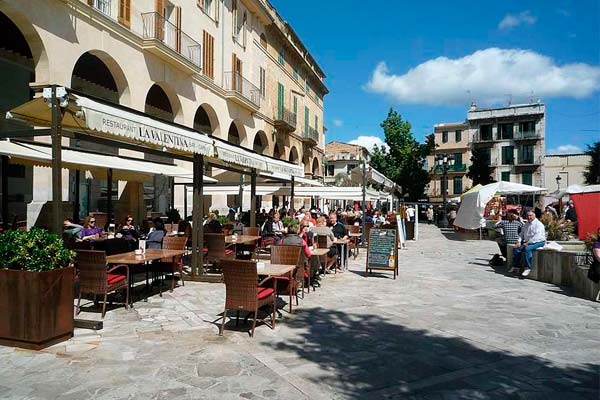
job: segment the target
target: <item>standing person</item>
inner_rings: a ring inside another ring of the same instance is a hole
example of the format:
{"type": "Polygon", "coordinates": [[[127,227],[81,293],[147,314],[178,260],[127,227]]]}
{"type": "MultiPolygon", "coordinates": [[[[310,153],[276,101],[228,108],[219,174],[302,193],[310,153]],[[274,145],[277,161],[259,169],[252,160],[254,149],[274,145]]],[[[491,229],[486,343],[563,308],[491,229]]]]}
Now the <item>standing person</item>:
{"type": "Polygon", "coordinates": [[[568,208],[565,214],[565,220],[568,222],[572,222],[574,227],[574,233],[577,237],[578,233],[578,222],[577,224],[578,219],[575,207],[573,200],[569,200],[568,204],[568,208]]]}
{"type": "Polygon", "coordinates": [[[523,225],[514,211],[510,210],[507,215],[507,220],[501,220],[496,224],[496,228],[502,230],[502,234],[498,241],[498,245],[501,251],[502,256],[507,260],[507,245],[514,246],[519,240],[519,235],[522,229],[523,225]]]}
{"type": "Polygon", "coordinates": [[[329,203],[327,200],[324,204],[323,208],[322,210],[323,214],[328,215],[329,213],[329,203]]]}
{"type": "Polygon", "coordinates": [[[524,225],[519,236],[518,242],[514,245],[513,252],[513,267],[512,272],[514,273],[519,271],[522,253],[525,253],[525,258],[526,268],[521,275],[525,277],[528,276],[531,270],[531,265],[532,253],[535,249],[543,247],[546,241],[546,234],[544,225],[535,217],[535,212],[531,210],[527,212],[527,221],[524,225]]]}
{"type": "Polygon", "coordinates": [[[457,216],[457,212],[455,208],[454,207],[449,211],[448,216],[448,223],[450,227],[452,227],[454,226],[454,222],[457,216]]]}
{"type": "Polygon", "coordinates": [[[588,271],[588,275],[587,275],[589,279],[596,283],[600,283],[600,226],[597,230],[595,239],[592,245],[592,251],[593,261],[588,271]]]}
{"type": "Polygon", "coordinates": [[[427,210],[426,213],[427,218],[428,222],[428,224],[432,224],[434,220],[434,211],[432,206],[430,205],[427,210]]]}
{"type": "Polygon", "coordinates": [[[406,211],[407,211],[407,214],[409,222],[415,222],[415,212],[414,208],[410,205],[409,205],[406,211]]]}

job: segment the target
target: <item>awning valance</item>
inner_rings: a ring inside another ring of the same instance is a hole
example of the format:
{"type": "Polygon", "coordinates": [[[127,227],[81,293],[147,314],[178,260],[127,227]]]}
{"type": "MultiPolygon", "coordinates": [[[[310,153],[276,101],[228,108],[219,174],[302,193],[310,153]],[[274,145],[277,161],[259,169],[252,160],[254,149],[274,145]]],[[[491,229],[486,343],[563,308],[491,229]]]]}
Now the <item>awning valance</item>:
{"type": "MultiPolygon", "coordinates": [[[[341,187],[326,186],[322,187],[299,187],[294,189],[294,197],[317,197],[329,199],[362,201],[363,195],[362,187],[341,187]]],[[[373,200],[386,199],[388,195],[371,189],[366,189],[366,200],[373,200]]],[[[291,187],[281,187],[280,189],[273,193],[274,195],[287,196],[291,195],[291,187]]]]}
{"type": "Polygon", "coordinates": [[[239,147],[234,146],[225,142],[216,140],[215,145],[218,159],[238,165],[251,168],[255,168],[261,170],[266,170],[267,168],[265,158],[259,155],[239,147]]]}
{"type": "Polygon", "coordinates": [[[267,158],[266,159],[267,167],[266,171],[273,173],[283,174],[303,178],[304,176],[304,169],[302,165],[298,165],[278,160],[267,158]]]}
{"type": "MultiPolygon", "coordinates": [[[[92,134],[102,133],[117,136],[125,140],[140,142],[188,153],[196,153],[212,157],[214,153],[213,140],[208,136],[195,131],[170,124],[111,105],[99,102],[80,95],[71,95],[71,100],[65,111],[62,123],[64,128],[86,131],[92,134]]],[[[51,110],[44,98],[37,98],[11,110],[6,114],[7,119],[16,119],[37,126],[51,126],[51,110]]]]}

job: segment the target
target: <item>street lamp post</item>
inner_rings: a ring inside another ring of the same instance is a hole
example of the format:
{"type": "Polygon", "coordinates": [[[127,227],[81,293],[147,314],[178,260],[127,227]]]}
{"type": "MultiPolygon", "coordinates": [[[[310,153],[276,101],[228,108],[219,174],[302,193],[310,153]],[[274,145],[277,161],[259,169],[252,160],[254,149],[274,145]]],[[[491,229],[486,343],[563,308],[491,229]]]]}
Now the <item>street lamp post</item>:
{"type": "Polygon", "coordinates": [[[557,186],[557,190],[560,191],[560,182],[562,179],[560,175],[557,175],[555,179],[556,179],[557,186]]]}
{"type": "Polygon", "coordinates": [[[436,156],[436,165],[442,169],[442,187],[443,205],[440,217],[438,220],[438,225],[440,228],[444,228],[448,227],[447,212],[447,176],[448,172],[454,165],[455,161],[453,155],[443,153],[436,156]]]}

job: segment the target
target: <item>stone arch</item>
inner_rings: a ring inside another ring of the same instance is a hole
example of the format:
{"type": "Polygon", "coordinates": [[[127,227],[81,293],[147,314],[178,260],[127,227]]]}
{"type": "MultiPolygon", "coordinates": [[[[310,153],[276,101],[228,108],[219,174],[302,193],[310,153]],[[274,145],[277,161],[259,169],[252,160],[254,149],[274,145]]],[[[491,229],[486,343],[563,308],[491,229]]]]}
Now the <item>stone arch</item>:
{"type": "Polygon", "coordinates": [[[315,176],[321,176],[320,169],[320,165],[319,161],[317,157],[316,156],[313,160],[312,165],[312,175],[315,176]]]}
{"type": "Polygon", "coordinates": [[[145,112],[149,115],[163,119],[170,122],[175,122],[182,119],[182,108],[176,93],[169,85],[158,83],[154,83],[148,91],[145,102],[145,112]]]}
{"type": "Polygon", "coordinates": [[[292,146],[290,150],[288,161],[295,164],[299,164],[299,156],[298,151],[295,146],[292,146]]]}
{"type": "Polygon", "coordinates": [[[259,130],[255,135],[253,143],[253,150],[258,153],[261,154],[267,154],[269,145],[267,136],[265,132],[261,130],[259,130]]]}
{"type": "Polygon", "coordinates": [[[238,121],[234,120],[230,124],[227,137],[227,141],[233,144],[241,146],[245,146],[247,141],[246,132],[243,124],[238,121]]]}
{"type": "Polygon", "coordinates": [[[193,129],[199,132],[210,135],[215,136],[219,136],[220,132],[220,127],[218,117],[213,107],[206,103],[204,103],[198,107],[194,119],[194,124],[193,129]]]}
{"type": "Polygon", "coordinates": [[[115,103],[123,103],[129,106],[130,100],[130,95],[129,86],[124,72],[116,61],[110,55],[103,51],[97,50],[91,50],[82,54],[74,65],[71,77],[71,86],[72,88],[106,100],[115,103]]]}

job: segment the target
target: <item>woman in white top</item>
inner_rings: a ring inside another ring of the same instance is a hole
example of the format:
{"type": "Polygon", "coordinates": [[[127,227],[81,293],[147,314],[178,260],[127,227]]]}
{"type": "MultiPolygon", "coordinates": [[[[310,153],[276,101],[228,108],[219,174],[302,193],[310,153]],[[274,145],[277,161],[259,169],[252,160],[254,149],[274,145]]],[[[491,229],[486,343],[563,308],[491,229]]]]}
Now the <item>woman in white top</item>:
{"type": "Polygon", "coordinates": [[[284,231],[284,227],[279,215],[279,214],[276,213],[274,216],[272,227],[273,227],[273,232],[277,235],[281,235],[284,231]]]}

